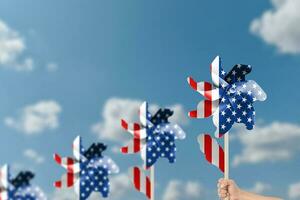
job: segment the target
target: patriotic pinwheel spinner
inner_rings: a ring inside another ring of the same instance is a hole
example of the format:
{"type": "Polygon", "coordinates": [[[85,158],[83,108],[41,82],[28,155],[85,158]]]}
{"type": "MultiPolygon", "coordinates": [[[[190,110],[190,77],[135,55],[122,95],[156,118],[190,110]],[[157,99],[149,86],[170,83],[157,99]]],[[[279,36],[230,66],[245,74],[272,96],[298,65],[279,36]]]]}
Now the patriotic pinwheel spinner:
{"type": "Polygon", "coordinates": [[[8,165],[6,165],[0,169],[0,199],[3,200],[45,200],[47,199],[45,195],[41,189],[39,187],[30,185],[30,181],[35,177],[33,173],[29,171],[23,171],[18,174],[15,178],[11,178],[11,177],[8,165]]]}
{"type": "Polygon", "coordinates": [[[176,124],[172,124],[167,120],[173,115],[173,111],[169,109],[159,109],[153,117],[148,110],[148,105],[145,101],[140,107],[139,113],[140,123],[129,124],[124,120],[122,120],[122,127],[134,136],[132,140],[127,146],[121,148],[121,152],[125,154],[132,153],[141,153],[141,156],[144,161],[144,166],[147,171],[151,168],[150,173],[153,179],[151,179],[143,173],[141,169],[137,167],[133,167],[132,174],[134,187],[140,192],[145,194],[149,199],[154,199],[154,166],[157,161],[160,157],[168,159],[170,163],[175,163],[175,154],[176,150],[175,139],[184,139],[185,135],[184,131],[176,124]]]}
{"type": "Polygon", "coordinates": [[[74,158],[67,157],[63,158],[57,154],[53,155],[56,162],[67,170],[65,182],[63,178],[63,180],[55,182],[55,187],[60,188],[65,184],[68,187],[73,187],[78,195],[80,200],[85,200],[90,196],[92,192],[100,192],[103,197],[108,197],[109,191],[110,191],[109,178],[108,176],[113,173],[119,173],[119,168],[111,158],[102,155],[103,151],[105,151],[107,147],[101,143],[93,143],[86,151],[83,147],[81,143],[81,137],[79,136],[73,141],[73,154],[74,158]]]}
{"type": "Polygon", "coordinates": [[[207,99],[199,103],[196,110],[189,112],[189,116],[192,118],[206,118],[213,115],[213,122],[217,129],[216,132],[216,137],[221,137],[230,130],[235,122],[245,124],[247,129],[249,130],[253,129],[254,123],[255,111],[253,105],[254,101],[262,101],[266,100],[266,95],[262,88],[253,80],[246,80],[246,75],[250,73],[252,69],[250,65],[236,64],[228,74],[223,70],[220,57],[218,55],[211,64],[211,75],[213,83],[205,82],[196,82],[190,77],[188,77],[188,83],[193,89],[203,95],[207,99]]]}
{"type": "Polygon", "coordinates": [[[145,165],[146,169],[150,168],[161,157],[167,158],[170,163],[174,163],[175,159],[175,154],[176,150],[175,139],[184,139],[186,135],[179,125],[175,124],[171,124],[167,119],[172,116],[174,112],[169,109],[159,109],[153,117],[148,110],[148,105],[145,101],[140,107],[139,115],[140,119],[140,123],[129,124],[124,120],[122,120],[122,127],[133,135],[133,139],[128,146],[121,148],[121,152],[125,154],[132,153],[141,153],[141,158],[145,161],[145,165]]]}

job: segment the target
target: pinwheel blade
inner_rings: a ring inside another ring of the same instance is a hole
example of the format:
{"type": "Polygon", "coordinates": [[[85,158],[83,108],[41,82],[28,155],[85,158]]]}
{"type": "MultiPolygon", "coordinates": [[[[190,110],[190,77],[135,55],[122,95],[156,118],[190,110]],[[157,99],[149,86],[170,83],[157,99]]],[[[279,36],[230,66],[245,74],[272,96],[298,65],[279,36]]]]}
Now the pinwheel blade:
{"type": "Polygon", "coordinates": [[[190,111],[189,113],[189,117],[194,118],[207,118],[214,114],[219,105],[219,100],[212,101],[208,100],[204,100],[198,103],[197,110],[190,111]]]}
{"type": "Polygon", "coordinates": [[[180,126],[176,124],[172,125],[174,124],[162,124],[164,125],[160,125],[156,130],[163,133],[169,133],[175,136],[175,139],[179,139],[182,140],[186,138],[186,134],[180,126]]]}
{"type": "Polygon", "coordinates": [[[142,102],[144,103],[140,106],[139,115],[140,121],[143,126],[147,127],[151,127],[152,125],[152,123],[150,121],[151,117],[152,117],[148,110],[148,103],[146,102],[142,102]]]}
{"type": "Polygon", "coordinates": [[[201,152],[204,153],[206,160],[213,165],[219,168],[221,172],[225,173],[224,172],[225,161],[224,159],[225,157],[223,149],[218,143],[215,139],[214,139],[208,134],[200,134],[198,137],[198,144],[199,142],[201,152]]]}
{"type": "Polygon", "coordinates": [[[8,188],[8,183],[9,173],[9,169],[8,165],[4,165],[1,169],[0,174],[0,185],[1,189],[2,187],[6,189],[8,188]]]}
{"type": "Polygon", "coordinates": [[[223,69],[221,63],[221,59],[218,55],[213,61],[211,64],[211,77],[213,82],[215,86],[220,88],[220,87],[224,88],[228,86],[228,83],[224,80],[226,73],[223,69]]]}
{"type": "Polygon", "coordinates": [[[255,81],[251,80],[243,82],[237,84],[236,90],[237,92],[246,94],[252,97],[253,101],[265,101],[267,99],[267,95],[264,91],[255,81]]]}
{"type": "Polygon", "coordinates": [[[198,82],[198,83],[195,81],[190,77],[187,78],[188,82],[192,89],[193,89],[202,95],[208,100],[216,100],[220,98],[219,91],[219,89],[218,88],[214,88],[212,84],[208,82],[198,82]]]}
{"type": "Polygon", "coordinates": [[[127,123],[127,121],[122,119],[121,121],[121,125],[123,128],[124,129],[133,135],[135,139],[136,138],[143,139],[147,137],[146,128],[141,127],[141,125],[137,123],[127,123]]]}
{"type": "Polygon", "coordinates": [[[132,173],[133,183],[136,190],[146,195],[148,199],[151,199],[151,192],[152,188],[151,187],[152,185],[149,177],[144,174],[138,167],[134,167],[132,170],[132,173]]]}
{"type": "Polygon", "coordinates": [[[88,167],[94,167],[92,168],[99,167],[103,167],[103,168],[108,170],[108,174],[112,174],[119,173],[119,168],[115,162],[109,157],[107,156],[102,157],[104,158],[95,159],[97,160],[92,160],[90,164],[89,163],[88,167]]]}
{"type": "Polygon", "coordinates": [[[237,63],[225,77],[226,82],[230,84],[233,84],[237,82],[244,82],[246,79],[246,75],[250,73],[252,71],[252,67],[250,65],[238,64],[237,63]]]}

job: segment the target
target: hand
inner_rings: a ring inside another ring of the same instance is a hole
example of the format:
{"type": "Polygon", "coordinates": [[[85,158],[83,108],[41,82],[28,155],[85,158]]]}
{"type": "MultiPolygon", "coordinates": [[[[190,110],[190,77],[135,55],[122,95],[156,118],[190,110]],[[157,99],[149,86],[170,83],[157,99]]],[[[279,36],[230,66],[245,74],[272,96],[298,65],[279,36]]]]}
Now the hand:
{"type": "Polygon", "coordinates": [[[219,179],[218,184],[218,194],[221,200],[241,200],[241,191],[234,181],[233,180],[219,179]]]}

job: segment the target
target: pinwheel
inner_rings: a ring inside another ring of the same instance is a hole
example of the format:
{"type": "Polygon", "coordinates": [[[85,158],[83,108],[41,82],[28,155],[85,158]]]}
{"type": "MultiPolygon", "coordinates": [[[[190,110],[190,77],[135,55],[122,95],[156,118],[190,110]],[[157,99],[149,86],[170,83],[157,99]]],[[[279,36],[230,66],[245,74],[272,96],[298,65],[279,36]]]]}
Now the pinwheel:
{"type": "Polygon", "coordinates": [[[11,177],[8,165],[5,165],[5,166],[1,168],[0,175],[0,199],[3,200],[45,200],[47,199],[45,195],[41,189],[37,186],[33,186],[29,183],[34,177],[33,173],[29,171],[23,171],[18,174],[15,178],[11,178],[11,177]]]}
{"type": "Polygon", "coordinates": [[[266,100],[267,96],[261,87],[254,80],[246,80],[246,75],[250,73],[252,69],[250,65],[238,64],[233,67],[229,73],[226,73],[222,67],[220,58],[218,55],[213,61],[211,65],[211,76],[213,84],[206,82],[197,82],[189,76],[188,78],[188,82],[192,89],[198,92],[206,98],[199,103],[196,110],[189,112],[189,116],[192,118],[205,118],[213,116],[213,123],[216,128],[215,136],[219,138],[225,135],[224,143],[225,155],[221,146],[208,135],[200,135],[198,138],[202,152],[206,155],[206,159],[211,163],[219,167],[221,171],[224,171],[224,161],[225,163],[225,177],[228,177],[229,171],[228,161],[229,153],[229,143],[228,134],[227,134],[232,127],[234,123],[243,123],[246,127],[249,130],[253,129],[255,122],[255,112],[253,104],[256,101],[262,101],[266,100]]]}
{"type": "Polygon", "coordinates": [[[139,113],[140,123],[136,123],[130,124],[123,120],[121,122],[122,127],[127,131],[133,135],[133,138],[127,146],[121,148],[121,152],[124,154],[136,153],[140,153],[142,158],[144,161],[144,166],[145,170],[151,169],[151,179],[143,174],[141,170],[137,166],[133,170],[133,180],[135,188],[139,191],[144,193],[150,199],[154,199],[154,166],[159,158],[166,158],[170,163],[174,163],[176,159],[175,155],[176,149],[175,140],[178,139],[182,140],[186,137],[185,133],[179,125],[170,123],[167,119],[172,116],[174,112],[169,109],[159,109],[153,117],[148,110],[148,105],[145,101],[140,107],[139,113]]]}
{"type": "Polygon", "coordinates": [[[90,196],[92,192],[100,192],[104,198],[108,197],[110,189],[109,184],[109,175],[114,174],[119,172],[119,168],[112,159],[107,156],[103,156],[102,154],[107,148],[104,144],[100,143],[93,143],[86,151],[83,147],[81,143],[81,137],[77,136],[73,143],[73,154],[74,158],[67,157],[63,158],[59,154],[54,154],[54,159],[59,165],[63,167],[67,170],[66,177],[63,179],[54,183],[54,186],[58,188],[62,188],[64,184],[67,187],[74,187],[75,191],[78,195],[80,200],[85,200],[90,196]]]}
{"type": "Polygon", "coordinates": [[[188,113],[191,118],[206,118],[213,115],[213,122],[217,129],[216,132],[216,137],[221,137],[230,130],[235,122],[245,124],[247,129],[252,130],[255,122],[255,111],[253,106],[253,102],[266,100],[266,94],[258,84],[252,80],[246,80],[245,76],[251,72],[251,66],[239,64],[234,66],[228,74],[222,69],[220,57],[216,57],[211,65],[211,73],[213,84],[206,82],[200,82],[198,83],[190,77],[188,78],[188,82],[191,87],[202,95],[207,99],[198,103],[197,109],[188,113]]]}

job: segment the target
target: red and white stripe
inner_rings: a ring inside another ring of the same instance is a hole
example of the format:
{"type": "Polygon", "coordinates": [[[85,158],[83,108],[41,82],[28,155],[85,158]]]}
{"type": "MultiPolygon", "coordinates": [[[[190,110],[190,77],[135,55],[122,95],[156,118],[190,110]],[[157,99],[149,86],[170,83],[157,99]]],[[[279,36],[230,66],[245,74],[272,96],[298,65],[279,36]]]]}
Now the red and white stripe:
{"type": "Polygon", "coordinates": [[[208,134],[202,134],[198,136],[198,143],[200,144],[200,148],[201,152],[203,152],[205,156],[207,161],[213,165],[217,167],[224,173],[225,163],[224,155],[225,156],[223,148],[219,145],[217,141],[214,139],[208,134]]]}
{"type": "Polygon", "coordinates": [[[219,104],[219,100],[212,101],[208,100],[204,100],[198,103],[197,110],[193,110],[188,113],[189,117],[194,118],[206,118],[211,116],[218,108],[219,104]]]}
{"type": "Polygon", "coordinates": [[[208,100],[214,101],[212,100],[218,100],[220,97],[219,93],[219,89],[218,88],[214,88],[211,83],[207,82],[196,82],[192,77],[188,77],[187,79],[188,83],[192,89],[193,89],[198,92],[202,95],[208,100]]]}
{"type": "Polygon", "coordinates": [[[144,175],[142,171],[137,167],[134,167],[132,171],[133,179],[133,183],[136,189],[137,190],[142,193],[146,195],[148,199],[151,199],[151,190],[152,190],[150,178],[149,177],[144,175]]]}
{"type": "Polygon", "coordinates": [[[141,127],[140,125],[136,123],[132,124],[128,124],[125,120],[121,120],[121,124],[124,129],[133,134],[133,138],[130,143],[126,146],[121,148],[121,152],[125,154],[130,153],[136,153],[140,152],[143,146],[143,138],[147,137],[146,136],[146,129],[141,129],[141,127]]]}
{"type": "Polygon", "coordinates": [[[80,164],[73,159],[71,158],[65,157],[63,158],[57,154],[54,154],[54,159],[58,164],[67,169],[66,178],[59,181],[54,182],[54,186],[58,188],[62,188],[64,186],[68,187],[72,187],[77,180],[78,179],[78,175],[77,174],[80,170],[80,164]]]}
{"type": "Polygon", "coordinates": [[[8,186],[8,166],[6,165],[2,167],[0,171],[0,184],[1,182],[0,187],[0,200],[8,200],[8,190],[7,192],[8,186]]]}

